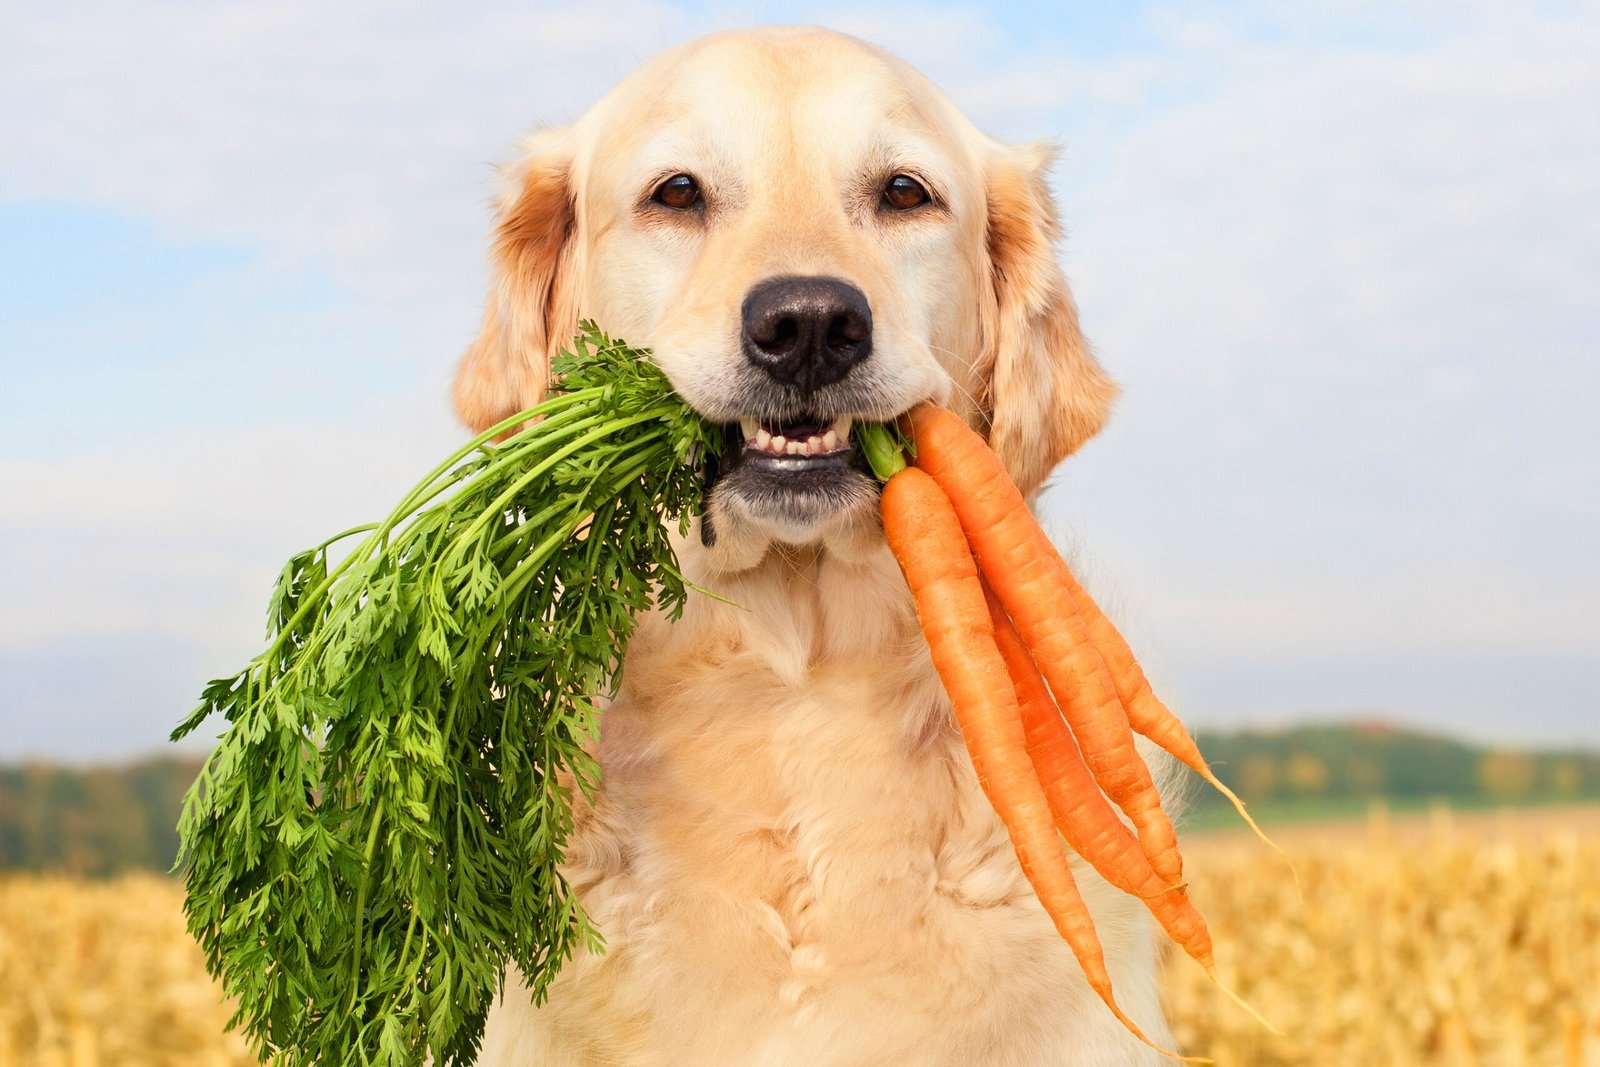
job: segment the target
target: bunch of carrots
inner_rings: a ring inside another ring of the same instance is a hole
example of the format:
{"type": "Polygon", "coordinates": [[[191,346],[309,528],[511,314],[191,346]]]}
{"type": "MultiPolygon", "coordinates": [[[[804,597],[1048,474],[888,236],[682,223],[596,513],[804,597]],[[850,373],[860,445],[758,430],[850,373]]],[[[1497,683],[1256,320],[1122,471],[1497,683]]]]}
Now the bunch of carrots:
{"type": "Polygon", "coordinates": [[[1207,925],[1187,895],[1175,830],[1134,741],[1135,732],[1157,743],[1227,796],[1256,833],[1266,839],[1232,791],[1216,778],[1182,724],[1158,699],[1124,639],[1077,582],[985,441],[952,412],[924,404],[909,415],[915,462],[887,479],[880,505],[887,541],[906,576],[936,668],[947,690],[982,788],[1003,822],[1028,880],[1061,935],[1073,950],[1095,992],[1137,1038],[1160,1051],[1118,1007],[1094,924],[1070,870],[1062,839],[1112,885],[1141,899],[1162,928],[1219,983],[1207,925]],[[1126,814],[1131,830],[1112,807],[1113,802],[1126,814]]]}

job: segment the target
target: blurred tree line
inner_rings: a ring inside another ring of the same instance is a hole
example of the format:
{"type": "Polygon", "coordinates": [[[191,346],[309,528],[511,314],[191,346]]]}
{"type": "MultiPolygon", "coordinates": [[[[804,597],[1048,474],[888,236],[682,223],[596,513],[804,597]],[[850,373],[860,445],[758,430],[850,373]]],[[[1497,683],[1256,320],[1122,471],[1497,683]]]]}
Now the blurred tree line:
{"type": "MultiPolygon", "coordinates": [[[[1379,723],[1346,723],[1266,731],[1200,732],[1198,741],[1220,776],[1250,802],[1285,802],[1310,815],[1323,803],[1332,812],[1345,802],[1374,799],[1510,804],[1600,800],[1600,752],[1542,751],[1483,747],[1440,736],[1407,731],[1379,723]]],[[[0,768],[0,869],[52,870],[85,876],[101,876],[128,869],[167,870],[179,848],[175,828],[183,794],[199,771],[198,758],[153,758],[119,766],[80,768],[33,763],[0,768]]],[[[1197,808],[1206,809],[1223,802],[1208,788],[1191,791],[1197,808]]]]}
{"type": "Polygon", "coordinates": [[[124,765],[81,768],[35,763],[0,768],[0,870],[50,870],[85,876],[102,876],[130,869],[164,870],[171,867],[179,846],[175,826],[183,795],[201,767],[198,759],[151,758],[124,765]]]}
{"type": "MultiPolygon", "coordinates": [[[[1404,730],[1379,721],[1296,727],[1270,731],[1200,732],[1196,740],[1219,776],[1248,801],[1327,801],[1382,798],[1401,801],[1442,799],[1470,803],[1543,803],[1600,799],[1600,752],[1531,750],[1480,746],[1442,736],[1404,730]]],[[[1200,806],[1213,806],[1221,800],[1209,790],[1197,790],[1194,797],[1200,806]]]]}

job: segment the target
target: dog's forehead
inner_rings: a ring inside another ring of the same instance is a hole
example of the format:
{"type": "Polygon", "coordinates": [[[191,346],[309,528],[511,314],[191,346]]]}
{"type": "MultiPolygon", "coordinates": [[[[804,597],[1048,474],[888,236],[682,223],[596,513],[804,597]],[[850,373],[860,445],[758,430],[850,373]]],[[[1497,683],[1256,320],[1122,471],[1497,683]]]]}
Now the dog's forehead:
{"type": "Polygon", "coordinates": [[[750,104],[790,107],[809,101],[848,99],[857,94],[885,95],[898,103],[909,100],[904,78],[915,72],[889,54],[858,39],[830,31],[801,27],[774,27],[761,30],[715,34],[662,54],[623,81],[618,90],[633,89],[651,95],[669,113],[677,102],[696,111],[731,98],[750,104]]]}
{"type": "Polygon", "coordinates": [[[954,110],[937,90],[904,64],[855,39],[823,31],[783,30],[716,35],[659,57],[620,83],[582,122],[590,134],[597,171],[619,173],[630,162],[648,168],[656,159],[669,166],[672,156],[716,154],[725,165],[778,164],[799,145],[813,163],[821,151],[849,160],[891,145],[948,145],[958,141],[954,110]]]}

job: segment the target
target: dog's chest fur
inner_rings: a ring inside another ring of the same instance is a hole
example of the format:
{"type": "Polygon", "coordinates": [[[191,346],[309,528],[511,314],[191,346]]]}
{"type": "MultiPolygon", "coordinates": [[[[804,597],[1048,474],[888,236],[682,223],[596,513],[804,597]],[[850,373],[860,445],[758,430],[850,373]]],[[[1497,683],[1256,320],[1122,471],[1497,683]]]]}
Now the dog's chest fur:
{"type": "MultiPolygon", "coordinates": [[[[1147,1057],[1086,988],[1077,964],[1032,896],[1001,827],[978,787],[892,561],[880,550],[857,562],[793,555],[714,585],[737,607],[699,598],[679,622],[645,619],[628,654],[622,691],[606,715],[599,749],[604,787],[595,808],[583,811],[568,857],[568,875],[607,942],[606,953],[573,960],[538,1010],[515,985],[491,1018],[481,1063],[488,1065],[928,1065],[1139,1064],[1147,1057]]],[[[1094,912],[1121,1005],[1158,1040],[1167,1037],[1157,1005],[1155,948],[1143,910],[1079,866],[1079,880],[1094,912]]]]}

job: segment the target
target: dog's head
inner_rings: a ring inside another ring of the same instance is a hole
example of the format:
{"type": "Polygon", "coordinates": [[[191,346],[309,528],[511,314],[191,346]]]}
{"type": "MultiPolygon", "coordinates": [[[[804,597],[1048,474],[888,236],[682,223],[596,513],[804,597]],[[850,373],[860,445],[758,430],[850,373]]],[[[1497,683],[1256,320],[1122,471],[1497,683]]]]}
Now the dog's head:
{"type": "Polygon", "coordinates": [[[552,356],[569,342],[581,317],[652,352],[678,391],[701,415],[727,425],[731,440],[710,504],[720,532],[755,542],[813,543],[872,524],[877,491],[850,443],[853,420],[890,418],[929,398],[946,403],[984,431],[1025,494],[1102,425],[1115,389],[1086,348],[1055,252],[1058,225],[1044,177],[1048,148],[1003,146],[978,132],[931,83],[901,62],[853,38],[814,29],[774,29],[712,36],[662,55],[633,74],[572,127],[539,135],[510,173],[493,250],[495,278],[481,334],[462,359],[453,396],[466,423],[483,429],[542,397],[552,356]]]}

